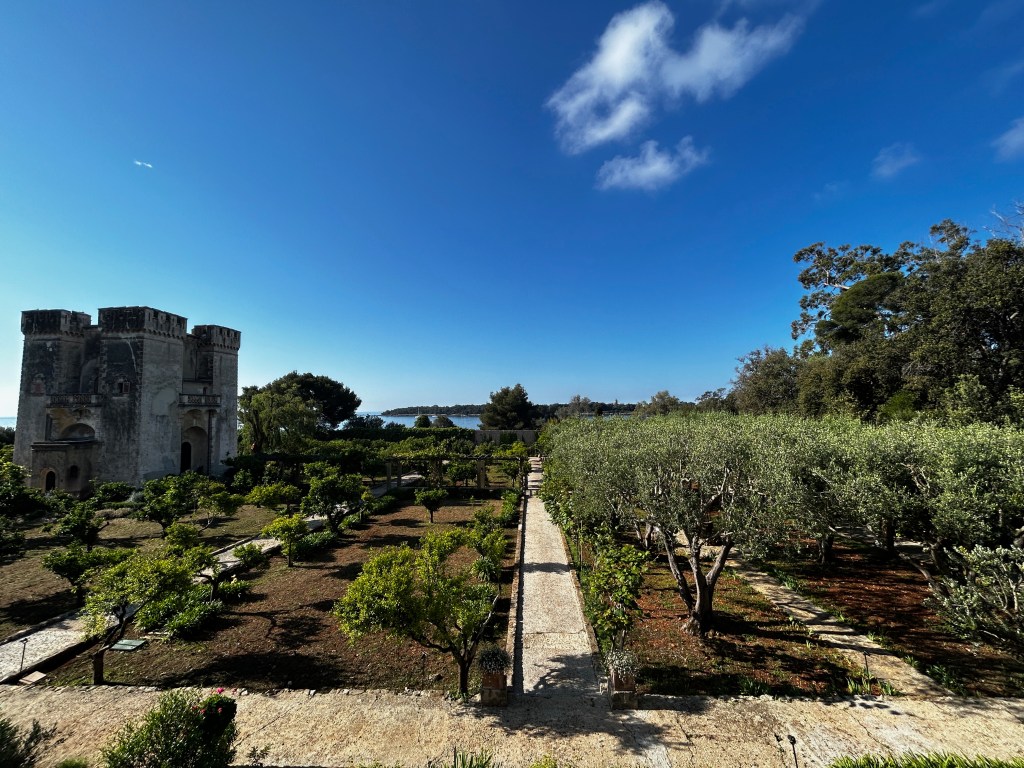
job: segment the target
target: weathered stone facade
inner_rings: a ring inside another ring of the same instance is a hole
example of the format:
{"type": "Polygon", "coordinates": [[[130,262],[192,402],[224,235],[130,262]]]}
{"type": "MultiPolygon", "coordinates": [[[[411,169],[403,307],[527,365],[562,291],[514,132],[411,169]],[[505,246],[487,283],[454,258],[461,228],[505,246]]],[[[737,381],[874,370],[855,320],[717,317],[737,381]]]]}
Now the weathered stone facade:
{"type": "Polygon", "coordinates": [[[241,333],[225,327],[204,324],[187,333],[187,318],[146,307],[100,308],[98,325],[92,325],[89,314],[64,310],[35,310],[22,312],[24,347],[14,455],[15,462],[28,468],[30,486],[81,493],[91,480],[127,482],[139,486],[143,481],[190,469],[219,476],[226,468],[223,462],[237,451],[237,359],[241,333]]]}

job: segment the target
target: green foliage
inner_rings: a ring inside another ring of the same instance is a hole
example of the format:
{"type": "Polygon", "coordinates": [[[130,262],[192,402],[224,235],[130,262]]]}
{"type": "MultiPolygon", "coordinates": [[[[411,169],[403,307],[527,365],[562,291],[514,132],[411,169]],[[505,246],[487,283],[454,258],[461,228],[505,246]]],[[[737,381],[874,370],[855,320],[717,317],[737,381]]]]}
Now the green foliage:
{"type": "Polygon", "coordinates": [[[288,508],[300,502],[301,492],[295,486],[281,482],[273,482],[256,486],[246,496],[245,503],[273,510],[278,510],[282,508],[288,508]]]}
{"type": "Polygon", "coordinates": [[[435,416],[434,420],[430,427],[437,429],[448,429],[453,428],[456,426],[453,420],[448,416],[444,414],[440,414],[435,416]]]}
{"type": "Polygon", "coordinates": [[[415,491],[415,499],[417,504],[427,509],[430,522],[433,523],[434,513],[440,508],[447,497],[447,492],[442,489],[424,489],[415,491]]]}
{"type": "Polygon", "coordinates": [[[332,531],[337,535],[341,532],[345,517],[354,513],[361,513],[364,488],[361,476],[357,474],[340,475],[332,467],[320,466],[311,477],[308,494],[301,501],[301,511],[308,516],[317,515],[325,517],[332,531]]]}
{"type": "Polygon", "coordinates": [[[92,495],[91,500],[97,509],[108,509],[128,502],[137,489],[128,483],[115,481],[100,484],[92,480],[92,495]]]}
{"type": "Polygon", "coordinates": [[[187,523],[175,522],[166,528],[164,545],[168,553],[179,556],[192,549],[199,547],[201,543],[200,529],[196,526],[187,523]]]}
{"type": "Polygon", "coordinates": [[[323,530],[309,533],[298,540],[295,547],[295,558],[301,561],[309,560],[328,549],[336,544],[337,538],[333,532],[329,530],[323,530]]]}
{"type": "Polygon", "coordinates": [[[56,764],[55,768],[89,768],[90,765],[88,760],[84,758],[67,758],[56,764]]]}
{"type": "Polygon", "coordinates": [[[654,394],[649,401],[639,401],[632,413],[638,418],[644,418],[688,410],[689,404],[685,403],[678,398],[672,395],[665,389],[654,394]]]}
{"type": "Polygon", "coordinates": [[[431,421],[429,416],[425,414],[421,414],[417,416],[412,427],[421,429],[424,428],[431,428],[431,421]]]}
{"type": "Polygon", "coordinates": [[[424,535],[417,550],[406,546],[386,549],[369,560],[333,610],[344,632],[353,639],[367,632],[381,630],[398,637],[407,637],[426,647],[449,653],[460,667],[460,693],[468,693],[468,672],[478,644],[488,625],[498,593],[496,589],[473,579],[471,569],[452,565],[452,556],[465,544],[465,533],[456,530],[424,535]]]}
{"type": "Polygon", "coordinates": [[[494,530],[484,534],[480,528],[474,528],[469,537],[469,543],[480,557],[472,565],[474,572],[482,581],[496,582],[500,576],[502,563],[507,547],[505,536],[503,530],[494,530]]]}
{"type": "Polygon", "coordinates": [[[239,419],[242,425],[241,443],[250,453],[257,454],[274,451],[300,452],[311,438],[324,439],[342,422],[352,418],[361,401],[352,391],[339,382],[324,376],[315,376],[310,373],[299,374],[294,371],[262,387],[243,387],[239,400],[239,419]]]}
{"type": "Polygon", "coordinates": [[[53,738],[55,732],[55,728],[45,729],[34,719],[28,732],[24,733],[6,718],[0,717],[0,766],[7,768],[31,768],[38,764],[41,750],[45,742],[53,738]]]}
{"type": "Polygon", "coordinates": [[[123,635],[133,606],[138,608],[138,616],[145,617],[148,607],[153,603],[171,600],[178,595],[189,595],[198,586],[193,583],[193,564],[182,558],[169,556],[164,551],[134,552],[126,559],[97,573],[89,587],[84,610],[88,636],[114,638],[123,635]],[[112,628],[107,627],[110,616],[117,622],[112,628]]]}
{"type": "Polygon", "coordinates": [[[585,606],[596,636],[603,647],[619,650],[624,648],[626,636],[642,613],[638,601],[648,560],[648,554],[630,545],[619,546],[609,541],[598,547],[593,567],[584,574],[583,583],[585,606]]]}
{"type": "Polygon", "coordinates": [[[92,573],[100,569],[108,567],[123,561],[133,553],[130,549],[122,548],[113,549],[103,548],[88,550],[76,542],[63,549],[53,550],[44,557],[42,563],[44,567],[59,577],[68,580],[77,603],[81,603],[85,594],[85,586],[92,573]]]}
{"type": "Polygon", "coordinates": [[[254,543],[249,543],[236,547],[233,551],[234,556],[237,557],[243,570],[250,570],[264,567],[269,564],[270,556],[262,550],[260,546],[254,543]]]}
{"type": "Polygon", "coordinates": [[[989,548],[978,546],[972,549],[959,548],[954,554],[954,574],[943,579],[939,590],[934,597],[934,604],[949,627],[957,634],[972,640],[981,639],[1003,648],[1020,658],[1024,658],[1024,548],[989,548]]]}
{"type": "Polygon", "coordinates": [[[96,508],[92,502],[80,502],[70,501],[66,506],[66,511],[57,524],[57,533],[62,536],[70,538],[82,545],[87,549],[91,549],[97,544],[101,530],[109,523],[97,513],[96,508]]]}
{"type": "Polygon", "coordinates": [[[165,534],[168,527],[180,518],[194,513],[199,507],[204,493],[208,491],[212,482],[207,478],[194,472],[186,472],[177,476],[173,476],[147,481],[143,486],[143,505],[137,514],[139,518],[159,524],[165,534]]]}
{"type": "Polygon", "coordinates": [[[303,515],[295,513],[295,515],[279,517],[263,528],[261,535],[282,541],[282,547],[286,554],[288,567],[292,567],[296,547],[299,541],[309,533],[307,524],[303,515]]]}
{"type": "Polygon", "coordinates": [[[842,757],[831,763],[829,768],[1024,768],[1024,758],[1013,758],[1009,760],[994,759],[981,756],[969,757],[946,753],[915,754],[909,753],[899,756],[882,756],[842,757]]]}
{"type": "Polygon", "coordinates": [[[483,429],[508,430],[532,429],[536,422],[536,410],[522,385],[518,383],[512,387],[504,387],[496,392],[492,392],[490,396],[490,402],[484,406],[480,415],[480,422],[483,429]]]}
{"type": "Polygon", "coordinates": [[[239,602],[251,592],[254,582],[246,580],[234,579],[220,584],[218,588],[218,595],[221,600],[228,603],[239,602]]]}
{"type": "Polygon", "coordinates": [[[477,660],[479,666],[484,672],[500,674],[505,672],[512,666],[512,659],[509,653],[503,648],[494,645],[490,645],[480,650],[477,660]]]}
{"type": "Polygon", "coordinates": [[[235,755],[233,744],[237,734],[234,722],[234,700],[217,694],[202,701],[197,693],[170,691],[162,695],[156,707],[144,716],[140,722],[127,724],[118,734],[112,745],[103,750],[103,765],[108,768],[228,768],[235,755]]]}
{"type": "Polygon", "coordinates": [[[19,528],[17,522],[5,517],[0,517],[0,566],[12,561],[24,554],[25,535],[19,528]]]}

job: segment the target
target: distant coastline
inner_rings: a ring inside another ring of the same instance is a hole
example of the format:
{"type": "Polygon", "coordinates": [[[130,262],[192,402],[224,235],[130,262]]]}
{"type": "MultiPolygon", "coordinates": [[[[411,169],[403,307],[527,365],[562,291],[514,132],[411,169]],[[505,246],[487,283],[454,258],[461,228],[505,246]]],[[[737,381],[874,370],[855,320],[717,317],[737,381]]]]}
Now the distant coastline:
{"type": "Polygon", "coordinates": [[[417,416],[423,414],[432,416],[439,415],[472,417],[480,415],[485,406],[481,405],[463,405],[441,406],[437,405],[404,407],[385,410],[380,412],[380,416],[417,416]]]}

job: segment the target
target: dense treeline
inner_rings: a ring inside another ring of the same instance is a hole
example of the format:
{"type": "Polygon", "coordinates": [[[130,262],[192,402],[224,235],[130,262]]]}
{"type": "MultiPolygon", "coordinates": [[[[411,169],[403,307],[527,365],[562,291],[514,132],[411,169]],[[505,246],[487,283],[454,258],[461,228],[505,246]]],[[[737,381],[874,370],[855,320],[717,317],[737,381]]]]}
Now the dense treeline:
{"type": "MultiPolygon", "coordinates": [[[[551,419],[561,412],[582,407],[586,409],[585,413],[595,415],[610,415],[630,413],[636,406],[632,403],[621,403],[617,401],[610,403],[595,401],[577,395],[568,403],[535,404],[537,415],[543,420],[551,419]]],[[[416,416],[421,414],[457,416],[478,416],[485,410],[486,404],[464,405],[440,406],[436,405],[405,407],[386,410],[380,413],[384,416],[416,416]]]]}
{"type": "Polygon", "coordinates": [[[993,237],[983,242],[973,240],[967,228],[947,220],[933,227],[929,244],[904,243],[890,254],[873,245],[831,247],[819,242],[799,251],[793,259],[805,267],[798,277],[806,292],[800,302],[801,314],[792,327],[794,339],[803,340],[792,352],[767,346],[743,357],[725,405],[740,413],[793,413],[815,417],[838,413],[878,421],[915,418],[919,413],[955,424],[975,421],[1020,423],[1024,414],[1024,241],[1019,236],[993,237]]]}
{"type": "Polygon", "coordinates": [[[805,419],[789,416],[738,416],[716,413],[637,419],[567,420],[546,433],[545,500],[572,542],[613,542],[628,534],[642,548],[664,554],[689,617],[688,629],[703,636],[712,627],[714,587],[733,548],[753,558],[770,550],[800,556],[810,550],[822,563],[833,557],[832,544],[839,533],[872,539],[881,547],[892,550],[897,535],[923,542],[928,557],[919,564],[935,590],[937,604],[957,631],[986,638],[1024,654],[1024,578],[1018,561],[1024,539],[1024,432],[983,424],[948,426],[897,422],[873,426],[849,418],[805,419]],[[684,542],[688,564],[681,564],[680,548],[684,542]]]}

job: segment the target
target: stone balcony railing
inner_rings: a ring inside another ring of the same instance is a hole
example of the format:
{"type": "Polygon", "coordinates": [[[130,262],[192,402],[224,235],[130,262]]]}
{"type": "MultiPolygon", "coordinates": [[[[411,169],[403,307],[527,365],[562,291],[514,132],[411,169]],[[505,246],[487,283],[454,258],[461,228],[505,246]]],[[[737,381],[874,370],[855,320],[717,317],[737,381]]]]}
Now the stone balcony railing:
{"type": "Polygon", "coordinates": [[[49,396],[48,403],[48,407],[61,407],[78,406],[97,407],[103,405],[106,396],[100,394],[54,394],[49,396]]]}
{"type": "Polygon", "coordinates": [[[191,394],[183,393],[179,395],[179,405],[183,406],[202,407],[219,407],[221,404],[221,396],[214,394],[191,394]]]}

